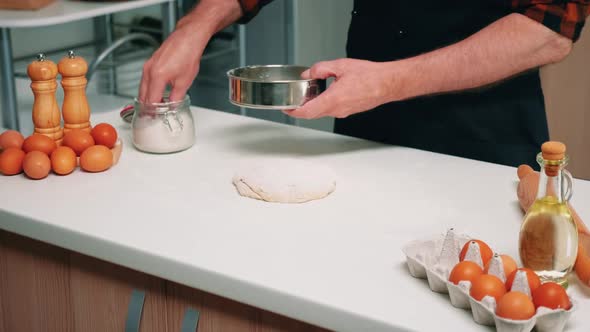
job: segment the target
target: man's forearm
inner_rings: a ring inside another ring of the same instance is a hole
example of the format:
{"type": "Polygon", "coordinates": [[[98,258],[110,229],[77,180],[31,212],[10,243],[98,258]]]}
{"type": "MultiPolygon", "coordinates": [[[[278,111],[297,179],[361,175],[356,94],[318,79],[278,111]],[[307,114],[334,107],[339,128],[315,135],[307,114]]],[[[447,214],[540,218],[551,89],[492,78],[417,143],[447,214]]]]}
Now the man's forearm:
{"type": "Polygon", "coordinates": [[[392,83],[390,87],[390,101],[401,100],[423,95],[433,94],[471,89],[487,85],[515,75],[524,71],[561,60],[568,55],[573,44],[570,40],[519,14],[512,14],[497,21],[461,42],[449,46],[429,53],[388,64],[392,70],[392,83]]]}
{"type": "Polygon", "coordinates": [[[188,14],[183,17],[177,24],[176,29],[182,28],[186,26],[191,26],[191,29],[201,35],[207,36],[209,38],[219,31],[223,29],[239,19],[242,15],[242,11],[239,2],[236,0],[201,0],[197,6],[188,14]]]}

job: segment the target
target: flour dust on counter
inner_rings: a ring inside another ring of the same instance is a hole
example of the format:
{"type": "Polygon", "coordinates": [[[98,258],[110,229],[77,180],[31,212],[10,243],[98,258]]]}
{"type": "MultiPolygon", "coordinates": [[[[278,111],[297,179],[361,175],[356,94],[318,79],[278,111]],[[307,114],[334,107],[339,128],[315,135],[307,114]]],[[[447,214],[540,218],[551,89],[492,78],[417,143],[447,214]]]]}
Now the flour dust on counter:
{"type": "Polygon", "coordinates": [[[336,175],[332,169],[320,163],[292,158],[264,158],[245,161],[240,165],[233,178],[233,182],[239,194],[246,197],[268,202],[285,203],[303,203],[324,198],[331,194],[336,189],[336,175]]]}

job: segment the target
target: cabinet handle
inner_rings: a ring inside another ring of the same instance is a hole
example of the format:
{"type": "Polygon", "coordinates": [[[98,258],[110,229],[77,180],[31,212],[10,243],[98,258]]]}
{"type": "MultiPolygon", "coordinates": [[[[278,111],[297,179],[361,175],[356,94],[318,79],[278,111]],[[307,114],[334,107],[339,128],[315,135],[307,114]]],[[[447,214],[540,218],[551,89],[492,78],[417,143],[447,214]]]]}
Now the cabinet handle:
{"type": "Polygon", "coordinates": [[[128,308],[128,312],[125,327],[125,332],[138,332],[139,330],[144,302],[145,298],[145,292],[133,289],[131,297],[128,308]]]}
{"type": "Polygon", "coordinates": [[[196,331],[198,327],[199,317],[200,315],[198,310],[190,308],[188,308],[185,313],[180,331],[183,332],[194,332],[196,331]]]}

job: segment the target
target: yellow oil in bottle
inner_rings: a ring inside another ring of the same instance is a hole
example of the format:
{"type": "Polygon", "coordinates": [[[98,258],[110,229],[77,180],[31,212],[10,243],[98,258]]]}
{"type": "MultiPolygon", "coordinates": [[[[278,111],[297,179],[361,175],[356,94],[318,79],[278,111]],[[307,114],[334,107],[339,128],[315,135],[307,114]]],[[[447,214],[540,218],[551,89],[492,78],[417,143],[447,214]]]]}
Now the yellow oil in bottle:
{"type": "Polygon", "coordinates": [[[519,247],[521,260],[524,266],[533,269],[543,282],[553,281],[567,288],[567,276],[571,271],[576,260],[578,244],[578,234],[577,227],[566,204],[562,201],[552,196],[545,196],[536,200],[530,208],[521,227],[519,247]]]}

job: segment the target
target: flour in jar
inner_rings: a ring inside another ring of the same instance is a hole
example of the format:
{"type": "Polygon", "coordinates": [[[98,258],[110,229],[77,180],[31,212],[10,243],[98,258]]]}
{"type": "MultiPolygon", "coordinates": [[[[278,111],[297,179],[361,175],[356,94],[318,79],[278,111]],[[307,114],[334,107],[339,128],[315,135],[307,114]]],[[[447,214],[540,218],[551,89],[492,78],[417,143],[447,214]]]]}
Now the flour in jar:
{"type": "Polygon", "coordinates": [[[133,144],[140,150],[153,153],[167,153],[181,151],[189,148],[194,144],[195,138],[195,130],[192,116],[187,112],[171,112],[167,114],[149,115],[138,116],[134,121],[133,126],[133,144]]]}

